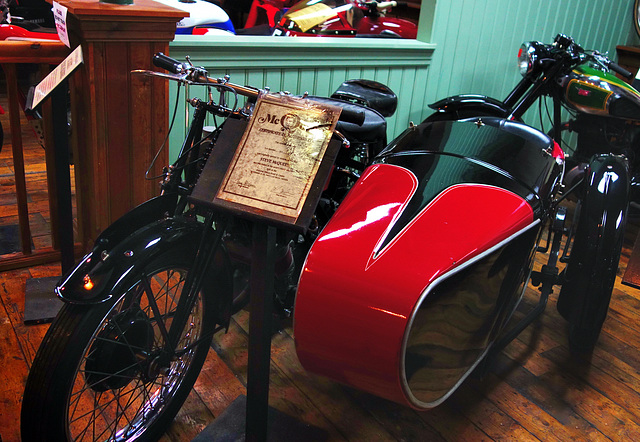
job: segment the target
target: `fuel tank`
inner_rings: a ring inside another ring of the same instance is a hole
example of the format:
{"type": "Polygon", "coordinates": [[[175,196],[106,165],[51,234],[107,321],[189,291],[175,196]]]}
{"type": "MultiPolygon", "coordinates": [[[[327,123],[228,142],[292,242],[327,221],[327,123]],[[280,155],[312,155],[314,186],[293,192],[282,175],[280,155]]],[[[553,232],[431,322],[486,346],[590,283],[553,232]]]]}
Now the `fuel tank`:
{"type": "Polygon", "coordinates": [[[357,182],[310,250],[300,279],[295,308],[294,329],[298,357],[306,369],[382,397],[419,409],[433,408],[447,398],[481,360],[518,304],[528,279],[537,241],[553,194],[562,176],[564,154],[548,136],[521,124],[488,117],[481,120],[426,123],[410,128],[389,145],[357,182]]]}
{"type": "Polygon", "coordinates": [[[565,99],[567,103],[577,111],[595,115],[640,120],[640,94],[633,87],[609,73],[582,65],[573,70],[564,80],[565,99]]]}

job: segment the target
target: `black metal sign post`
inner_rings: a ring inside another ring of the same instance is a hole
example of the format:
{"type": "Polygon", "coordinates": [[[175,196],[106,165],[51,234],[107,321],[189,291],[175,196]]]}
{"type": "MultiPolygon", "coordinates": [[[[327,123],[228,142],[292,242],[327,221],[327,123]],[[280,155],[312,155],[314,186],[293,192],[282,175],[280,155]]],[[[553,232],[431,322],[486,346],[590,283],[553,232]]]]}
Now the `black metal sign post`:
{"type": "Polygon", "coordinates": [[[250,303],[247,388],[246,421],[246,441],[264,441],[268,432],[268,406],[271,339],[273,328],[273,317],[272,319],[275,261],[275,246],[276,228],[267,224],[256,222],[253,228],[253,238],[250,290],[250,303]]]}
{"type": "Polygon", "coordinates": [[[70,157],[67,123],[67,83],[65,80],[51,92],[53,133],[55,156],[55,166],[56,194],[58,203],[59,241],[62,271],[63,275],[72,270],[75,264],[74,251],[73,218],[69,161],[70,157]]]}
{"type": "MultiPolygon", "coordinates": [[[[57,213],[50,216],[58,218],[58,244],[60,251],[62,275],[72,270],[75,264],[74,249],[72,202],[69,160],[69,146],[67,126],[67,82],[63,81],[54,88],[50,94],[52,113],[53,139],[54,143],[55,191],[57,202],[57,213]]],[[[25,290],[24,324],[36,324],[50,321],[55,317],[62,305],[62,301],[55,296],[54,289],[60,278],[56,277],[47,277],[43,278],[31,278],[27,280],[25,290]]]]}
{"type": "MultiPolygon", "coordinates": [[[[54,158],[57,205],[57,214],[50,214],[58,218],[58,241],[61,257],[61,266],[63,275],[72,270],[75,264],[71,185],[69,161],[70,157],[67,115],[67,78],[83,61],[80,45],[73,52],[30,92],[26,105],[26,109],[33,109],[46,98],[51,98],[54,151],[54,158]]],[[[28,279],[25,290],[25,305],[24,320],[25,324],[34,324],[51,321],[56,315],[62,304],[53,291],[59,279],[58,277],[28,279]]]]}
{"type": "Polygon", "coordinates": [[[253,221],[247,387],[246,410],[238,410],[243,404],[237,400],[193,441],[225,440],[266,441],[271,432],[268,426],[276,427],[277,440],[281,440],[312,433],[317,441],[322,430],[300,424],[293,418],[277,412],[268,405],[274,281],[277,228],[304,233],[311,222],[315,209],[340,147],[340,141],[330,140],[341,109],[332,106],[320,105],[289,97],[268,97],[259,99],[249,123],[232,119],[228,120],[190,198],[191,202],[253,221]],[[245,412],[244,435],[238,434],[238,415],[245,412]]]}

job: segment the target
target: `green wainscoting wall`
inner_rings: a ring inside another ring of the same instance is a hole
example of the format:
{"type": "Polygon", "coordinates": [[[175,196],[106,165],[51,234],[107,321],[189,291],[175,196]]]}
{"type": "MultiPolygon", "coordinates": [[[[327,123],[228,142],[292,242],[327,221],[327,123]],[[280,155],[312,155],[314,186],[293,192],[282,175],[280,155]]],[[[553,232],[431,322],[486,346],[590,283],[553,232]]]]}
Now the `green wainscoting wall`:
{"type": "MultiPolygon", "coordinates": [[[[399,105],[396,113],[388,122],[388,130],[391,135],[399,133],[407,127],[410,121],[418,121],[422,114],[421,107],[425,99],[428,69],[435,45],[412,40],[317,38],[253,37],[248,36],[210,37],[177,36],[170,46],[171,56],[180,60],[189,55],[193,63],[206,68],[212,77],[230,76],[230,82],[262,88],[268,87],[273,92],[288,91],[294,94],[308,93],[327,97],[346,79],[363,78],[376,80],[391,86],[398,96],[399,105]]],[[[183,119],[178,118],[171,137],[171,151],[176,151],[185,133],[183,119]]],[[[190,95],[204,97],[203,88],[190,87],[190,95]]],[[[176,86],[173,82],[170,87],[171,96],[175,97],[176,86]]],[[[180,107],[179,115],[184,115],[184,107],[180,107]]]]}
{"type": "Polygon", "coordinates": [[[477,93],[503,99],[521,77],[518,73],[516,59],[521,42],[534,40],[550,43],[559,32],[572,37],[584,48],[608,52],[610,57],[616,61],[616,45],[638,44],[638,38],[634,30],[632,18],[633,0],[437,0],[431,40],[436,46],[427,83],[427,101],[431,102],[447,96],[463,93],[477,93]]]}
{"type": "MultiPolygon", "coordinates": [[[[319,95],[329,95],[344,79],[365,78],[381,81],[393,89],[399,97],[399,111],[389,122],[388,130],[390,138],[397,135],[412,121],[419,122],[431,112],[425,104],[447,96],[462,93],[479,93],[502,99],[519,79],[516,64],[517,51],[522,41],[535,40],[550,42],[559,31],[574,37],[583,47],[608,52],[612,59],[616,60],[615,45],[639,44],[632,23],[632,0],[422,0],[422,6],[418,41],[367,39],[257,37],[210,37],[178,36],[170,45],[171,56],[180,59],[189,54],[195,64],[206,67],[214,77],[230,74],[232,82],[269,88],[273,91],[287,90],[297,95],[306,92],[319,95]]],[[[171,137],[171,149],[175,154],[184,135],[184,118],[178,118],[171,137]]],[[[171,92],[177,89],[172,83],[171,92]]],[[[181,104],[180,115],[185,111],[181,104]]]]}

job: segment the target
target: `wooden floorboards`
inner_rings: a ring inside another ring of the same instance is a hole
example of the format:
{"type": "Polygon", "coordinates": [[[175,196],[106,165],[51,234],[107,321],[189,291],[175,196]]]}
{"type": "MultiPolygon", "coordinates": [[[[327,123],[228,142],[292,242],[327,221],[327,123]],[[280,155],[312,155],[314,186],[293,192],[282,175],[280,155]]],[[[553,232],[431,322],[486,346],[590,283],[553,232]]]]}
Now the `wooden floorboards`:
{"type": "MultiPolygon", "coordinates": [[[[580,358],[570,354],[567,347],[566,323],[555,310],[557,293],[552,295],[544,315],[504,349],[484,377],[471,376],[443,405],[429,411],[419,412],[343,386],[305,371],[296,358],[291,323],[285,323],[272,339],[270,405],[306,424],[320,427],[331,441],[390,441],[595,440],[640,441],[640,292],[619,284],[640,222],[635,218],[630,224],[609,314],[597,347],[590,358],[580,358]]],[[[22,390],[31,363],[48,325],[23,325],[26,279],[60,275],[60,266],[55,264],[0,273],[0,435],[3,442],[19,441],[19,415],[22,390]]],[[[189,441],[216,418],[240,395],[245,393],[247,366],[248,313],[243,311],[235,316],[228,333],[216,335],[204,368],[190,396],[163,441],[189,441]]],[[[9,222],[12,217],[10,179],[5,146],[0,159],[0,222],[9,222]]],[[[34,220],[47,220],[47,209],[37,192],[33,194],[34,220]]],[[[520,317],[537,302],[536,289],[530,288],[516,316],[520,317]]],[[[28,169],[35,180],[40,166],[31,163],[28,169]]],[[[39,155],[30,153],[26,161],[39,155]]]]}
{"type": "MultiPolygon", "coordinates": [[[[444,404],[430,411],[419,412],[340,385],[305,371],[296,358],[291,327],[287,324],[273,336],[270,399],[271,406],[305,423],[322,428],[332,441],[407,441],[546,440],[606,440],[629,441],[640,440],[640,339],[638,315],[638,294],[616,284],[610,312],[598,345],[590,359],[576,358],[567,349],[565,323],[555,310],[555,295],[551,299],[546,313],[503,351],[483,378],[469,378],[444,404]]],[[[48,325],[25,326],[22,322],[24,307],[24,287],[27,278],[54,275],[60,270],[54,265],[0,273],[0,434],[4,441],[18,440],[19,407],[22,389],[31,362],[48,325]]],[[[243,311],[235,316],[228,333],[217,335],[204,368],[190,396],[163,441],[189,441],[226,409],[237,396],[245,393],[247,364],[248,313],[243,311]]],[[[527,295],[523,309],[531,308],[536,299],[533,289],[527,295]]]]}

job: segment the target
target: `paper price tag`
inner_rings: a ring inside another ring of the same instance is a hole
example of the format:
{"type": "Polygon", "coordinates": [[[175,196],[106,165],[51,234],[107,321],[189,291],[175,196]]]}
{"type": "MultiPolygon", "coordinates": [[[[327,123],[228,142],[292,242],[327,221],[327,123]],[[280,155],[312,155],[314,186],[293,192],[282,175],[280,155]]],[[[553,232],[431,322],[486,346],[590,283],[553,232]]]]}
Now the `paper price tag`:
{"type": "Polygon", "coordinates": [[[60,39],[67,47],[70,47],[67,28],[67,8],[61,5],[54,1],[53,3],[52,10],[54,17],[57,32],[60,39]]]}

